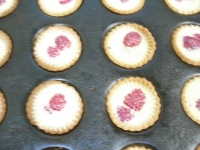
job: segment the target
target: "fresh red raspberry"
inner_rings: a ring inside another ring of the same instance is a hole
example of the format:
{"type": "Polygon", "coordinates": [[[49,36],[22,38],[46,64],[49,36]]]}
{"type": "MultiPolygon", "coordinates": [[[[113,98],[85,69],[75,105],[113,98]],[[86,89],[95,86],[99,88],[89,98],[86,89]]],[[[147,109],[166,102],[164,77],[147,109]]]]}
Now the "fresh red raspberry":
{"type": "Polygon", "coordinates": [[[54,58],[60,55],[60,53],[58,49],[53,47],[49,47],[47,51],[47,52],[49,55],[49,56],[54,58]]]}
{"type": "Polygon", "coordinates": [[[121,0],[122,3],[125,3],[129,1],[130,0],[121,0]]]}
{"type": "Polygon", "coordinates": [[[44,109],[48,114],[52,114],[52,108],[49,106],[45,106],[44,109]]]}
{"type": "Polygon", "coordinates": [[[200,43],[199,34],[195,34],[194,37],[190,36],[184,36],[183,39],[183,44],[185,48],[189,50],[193,50],[200,49],[200,43]]]}
{"type": "Polygon", "coordinates": [[[138,46],[141,42],[142,38],[140,34],[136,32],[131,32],[129,33],[125,36],[125,37],[123,42],[125,46],[130,47],[138,46]]]}
{"type": "Polygon", "coordinates": [[[5,0],[0,0],[0,5],[1,5],[7,1],[5,0]]]}
{"type": "Polygon", "coordinates": [[[61,50],[63,50],[65,47],[70,48],[71,44],[70,40],[65,36],[61,35],[62,36],[58,36],[55,41],[56,44],[58,49],[61,50]]]}
{"type": "Polygon", "coordinates": [[[66,4],[72,1],[73,0],[60,0],[60,2],[59,0],[60,4],[66,4]]]}
{"type": "Polygon", "coordinates": [[[118,116],[122,122],[126,121],[130,121],[132,118],[133,117],[134,117],[131,113],[130,109],[123,106],[117,108],[117,112],[118,116]]]}
{"type": "Polygon", "coordinates": [[[200,98],[196,103],[196,107],[200,112],[200,98]]]}
{"type": "Polygon", "coordinates": [[[196,33],[195,35],[194,33],[194,37],[198,39],[199,41],[200,39],[200,34],[196,33]]]}
{"type": "Polygon", "coordinates": [[[66,103],[66,101],[64,95],[60,94],[56,94],[51,98],[50,103],[50,107],[54,110],[55,110],[59,111],[63,109],[66,103]]]}
{"type": "Polygon", "coordinates": [[[131,109],[135,109],[133,110],[137,111],[141,110],[143,106],[145,103],[145,98],[146,98],[144,94],[141,89],[136,89],[134,90],[129,94],[125,97],[124,104],[131,108],[131,109]]]}

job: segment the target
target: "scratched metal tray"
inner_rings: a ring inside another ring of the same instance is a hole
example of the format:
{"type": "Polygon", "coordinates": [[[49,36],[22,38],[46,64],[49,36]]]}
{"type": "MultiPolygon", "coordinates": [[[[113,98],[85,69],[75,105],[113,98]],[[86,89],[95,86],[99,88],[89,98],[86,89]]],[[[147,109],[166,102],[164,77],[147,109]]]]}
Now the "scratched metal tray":
{"type": "Polygon", "coordinates": [[[9,61],[0,70],[0,88],[6,96],[8,107],[5,118],[0,125],[0,150],[40,150],[47,147],[54,146],[58,146],[66,148],[70,150],[119,150],[128,145],[136,143],[141,143],[150,145],[158,150],[193,150],[200,142],[200,126],[195,123],[188,118],[183,111],[180,101],[180,95],[181,89],[186,80],[195,75],[199,74],[200,68],[191,66],[181,61],[175,54],[171,45],[171,35],[178,25],[187,22],[199,22],[200,14],[191,16],[182,16],[171,11],[166,5],[163,0],[146,0],[146,4],[142,10],[135,14],[129,15],[120,15],[112,13],[102,5],[100,0],[85,0],[79,10],[70,16],[59,18],[48,16],[41,11],[37,5],[36,0],[21,0],[15,12],[8,16],[0,19],[0,28],[8,33],[11,37],[14,45],[13,52],[9,61]],[[40,83],[53,78],[61,78],[76,86],[79,90],[83,98],[85,106],[85,110],[83,118],[78,126],[71,132],[59,136],[46,134],[30,124],[26,117],[25,110],[25,104],[32,89],[40,83]],[[128,76],[134,76],[145,77],[154,84],[162,101],[162,112],[159,120],[153,127],[141,132],[133,133],[124,131],[116,127],[110,120],[106,111],[105,102],[106,95],[111,84],[120,78],[128,76]],[[113,24],[126,21],[140,24],[148,28],[154,36],[157,42],[157,50],[151,62],[139,69],[124,69],[112,63],[106,56],[102,47],[102,42],[103,36],[108,27],[113,24]],[[41,28],[55,23],[67,24],[71,26],[78,32],[82,39],[83,45],[83,52],[79,60],[74,66],[67,70],[55,73],[46,71],[38,66],[34,60],[32,54],[32,48],[34,36],[41,28]]]}

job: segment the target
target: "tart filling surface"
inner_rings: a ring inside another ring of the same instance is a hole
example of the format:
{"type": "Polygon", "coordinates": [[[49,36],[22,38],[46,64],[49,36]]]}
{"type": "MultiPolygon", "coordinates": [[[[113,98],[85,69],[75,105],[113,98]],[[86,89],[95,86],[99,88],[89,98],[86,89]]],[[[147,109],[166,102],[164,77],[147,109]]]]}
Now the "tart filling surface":
{"type": "Polygon", "coordinates": [[[145,3],[145,0],[114,0],[116,1],[110,0],[102,0],[102,3],[110,10],[116,13],[121,14],[131,14],[139,11],[140,10],[141,10],[145,3]]]}
{"type": "Polygon", "coordinates": [[[124,149],[122,150],[153,150],[151,148],[147,148],[142,146],[130,146],[124,149]]]}

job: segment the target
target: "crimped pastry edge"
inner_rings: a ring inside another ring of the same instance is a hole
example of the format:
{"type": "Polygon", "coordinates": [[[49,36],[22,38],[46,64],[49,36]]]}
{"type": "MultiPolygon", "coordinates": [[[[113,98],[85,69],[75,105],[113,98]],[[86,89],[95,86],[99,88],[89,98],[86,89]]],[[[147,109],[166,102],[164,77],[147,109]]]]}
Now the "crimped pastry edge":
{"type": "Polygon", "coordinates": [[[0,104],[2,105],[1,108],[2,106],[0,113],[0,124],[2,122],[5,116],[7,109],[6,99],[3,93],[0,91],[0,104]]]}
{"type": "Polygon", "coordinates": [[[196,148],[195,150],[200,150],[200,143],[196,148]]]}

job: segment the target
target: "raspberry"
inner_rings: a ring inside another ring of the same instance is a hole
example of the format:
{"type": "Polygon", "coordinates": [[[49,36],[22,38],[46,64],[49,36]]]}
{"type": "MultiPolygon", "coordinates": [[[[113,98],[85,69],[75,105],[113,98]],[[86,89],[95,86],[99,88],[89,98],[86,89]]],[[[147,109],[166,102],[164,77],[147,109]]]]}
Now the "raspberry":
{"type": "Polygon", "coordinates": [[[61,111],[59,110],[63,109],[66,103],[64,95],[60,94],[56,94],[51,98],[50,103],[50,107],[54,110],[61,111]]]}
{"type": "Polygon", "coordinates": [[[130,121],[132,118],[133,117],[134,117],[131,113],[129,108],[127,108],[122,106],[117,108],[117,112],[118,116],[122,122],[126,121],[130,121]]]}
{"type": "Polygon", "coordinates": [[[63,50],[65,47],[70,48],[71,44],[71,43],[67,37],[65,36],[61,36],[63,35],[59,36],[58,36],[55,41],[56,44],[58,49],[61,50],[63,50]]]}
{"type": "Polygon", "coordinates": [[[126,105],[132,109],[135,109],[133,110],[137,111],[141,110],[143,106],[145,103],[145,101],[144,101],[146,97],[145,96],[141,89],[136,89],[132,91],[133,92],[129,94],[125,97],[124,104],[126,105]]]}
{"type": "Polygon", "coordinates": [[[183,39],[183,44],[186,49],[191,50],[195,50],[200,48],[200,35],[199,34],[195,34],[194,37],[188,36],[184,36],[183,39]]]}
{"type": "Polygon", "coordinates": [[[60,53],[58,49],[53,47],[49,47],[48,50],[48,52],[49,56],[54,58],[60,55],[60,53]]]}
{"type": "Polygon", "coordinates": [[[130,0],[121,0],[122,3],[125,3],[129,1],[130,0]]]}
{"type": "Polygon", "coordinates": [[[52,108],[51,110],[50,106],[45,106],[44,109],[48,114],[52,114],[52,108]]]}
{"type": "Polygon", "coordinates": [[[200,98],[196,103],[196,107],[200,112],[200,98]]]}
{"type": "Polygon", "coordinates": [[[194,37],[198,39],[199,41],[200,39],[200,34],[196,34],[198,33],[194,34],[194,37]]]}
{"type": "Polygon", "coordinates": [[[4,0],[0,0],[0,5],[1,5],[7,1],[4,0]]]}
{"type": "Polygon", "coordinates": [[[138,46],[141,42],[142,38],[140,34],[136,32],[131,32],[129,33],[125,36],[125,37],[123,42],[125,46],[130,47],[138,46]]]}
{"type": "Polygon", "coordinates": [[[66,4],[72,1],[73,0],[60,0],[60,2],[59,0],[60,4],[66,4]]]}
{"type": "Polygon", "coordinates": [[[48,48],[48,52],[49,56],[54,58],[60,55],[60,51],[62,51],[65,47],[69,48],[71,47],[71,43],[70,40],[65,36],[62,35],[58,36],[55,40],[56,47],[50,47],[48,48]]]}

